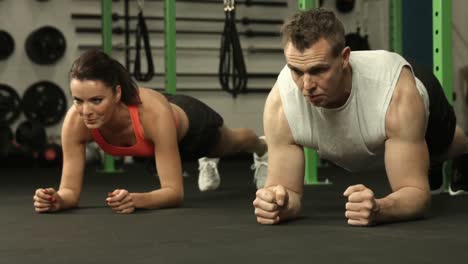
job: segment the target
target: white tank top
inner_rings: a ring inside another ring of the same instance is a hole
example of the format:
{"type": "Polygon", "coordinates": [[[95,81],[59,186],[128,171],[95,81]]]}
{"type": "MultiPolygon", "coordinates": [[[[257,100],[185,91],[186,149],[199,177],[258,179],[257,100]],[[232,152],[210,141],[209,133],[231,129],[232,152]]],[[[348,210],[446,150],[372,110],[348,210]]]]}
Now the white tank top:
{"type": "MultiPolygon", "coordinates": [[[[317,150],[321,158],[328,160],[350,171],[379,167],[384,165],[384,149],[386,137],[385,118],[389,104],[403,65],[411,66],[398,54],[380,50],[381,51],[361,51],[351,52],[350,61],[352,68],[352,86],[351,93],[345,104],[339,108],[329,109],[314,106],[304,97],[292,78],[290,70],[286,65],[280,73],[277,81],[284,111],[294,139],[297,144],[317,150]]],[[[427,92],[421,81],[416,78],[416,85],[425,105],[426,113],[426,127],[429,114],[429,100],[427,92]]]]}

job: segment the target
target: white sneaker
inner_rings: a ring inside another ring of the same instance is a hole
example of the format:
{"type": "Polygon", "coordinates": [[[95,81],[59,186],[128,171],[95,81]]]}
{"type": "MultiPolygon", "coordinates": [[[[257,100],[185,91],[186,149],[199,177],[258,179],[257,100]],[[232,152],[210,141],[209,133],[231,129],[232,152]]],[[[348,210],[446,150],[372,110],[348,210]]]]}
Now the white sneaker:
{"type": "Polygon", "coordinates": [[[199,164],[199,171],[198,184],[200,191],[214,190],[218,188],[220,184],[220,176],[218,172],[217,165],[220,159],[216,158],[209,158],[203,157],[198,160],[199,164]]]}
{"type": "MultiPolygon", "coordinates": [[[[254,159],[254,163],[251,167],[252,170],[255,170],[254,177],[254,182],[256,185],[257,189],[263,188],[265,184],[267,175],[268,161],[268,152],[267,152],[261,156],[258,156],[255,152],[253,155],[254,159]]],[[[261,135],[260,139],[265,139],[265,137],[261,135]]]]}

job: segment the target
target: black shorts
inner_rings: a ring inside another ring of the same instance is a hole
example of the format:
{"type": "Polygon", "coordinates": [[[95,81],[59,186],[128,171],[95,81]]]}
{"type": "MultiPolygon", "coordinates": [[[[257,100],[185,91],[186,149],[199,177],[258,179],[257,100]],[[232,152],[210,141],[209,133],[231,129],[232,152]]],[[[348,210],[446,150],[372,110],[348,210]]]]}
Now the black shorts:
{"type": "Polygon", "coordinates": [[[168,100],[170,102],[180,107],[187,115],[189,123],[189,127],[186,134],[179,144],[179,150],[181,157],[184,161],[197,159],[208,155],[220,139],[220,132],[219,128],[224,124],[223,118],[214,110],[202,102],[190,96],[175,94],[177,95],[164,94],[168,100]]]}
{"type": "Polygon", "coordinates": [[[437,157],[445,153],[448,149],[453,140],[456,126],[456,118],[453,107],[451,105],[448,101],[445,95],[441,85],[438,80],[429,69],[427,69],[420,65],[415,64],[411,64],[415,75],[424,85],[428,93],[430,105],[429,108],[430,113],[428,123],[428,125],[425,136],[431,158],[437,157]]]}

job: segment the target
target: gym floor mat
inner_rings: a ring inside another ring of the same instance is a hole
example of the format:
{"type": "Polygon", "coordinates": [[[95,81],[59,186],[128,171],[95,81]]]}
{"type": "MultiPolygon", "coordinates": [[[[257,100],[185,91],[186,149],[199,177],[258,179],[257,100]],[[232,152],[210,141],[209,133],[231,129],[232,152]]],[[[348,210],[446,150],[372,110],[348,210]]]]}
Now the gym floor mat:
{"type": "Polygon", "coordinates": [[[274,226],[264,226],[256,223],[252,202],[255,196],[255,187],[252,181],[253,173],[250,169],[250,160],[222,160],[219,165],[222,182],[219,190],[199,193],[197,185],[197,164],[189,163],[184,166],[190,177],[184,178],[185,190],[185,201],[182,207],[158,210],[139,210],[129,215],[114,214],[105,203],[106,194],[116,188],[125,188],[133,192],[143,192],[158,188],[158,180],[141,165],[126,165],[122,173],[99,173],[95,167],[87,169],[79,208],[52,214],[36,214],[33,209],[32,197],[36,188],[49,186],[58,187],[60,173],[59,169],[1,169],[0,263],[32,263],[38,261],[48,263],[164,263],[343,263],[448,263],[465,259],[468,242],[468,196],[451,197],[446,194],[434,196],[429,217],[420,221],[402,222],[371,227],[352,227],[347,225],[344,215],[345,198],[341,195],[348,185],[362,183],[373,189],[379,198],[390,191],[385,175],[380,172],[368,172],[361,174],[351,174],[334,167],[320,168],[319,177],[327,178],[334,183],[329,186],[305,185],[303,217],[298,220],[274,226]]]}

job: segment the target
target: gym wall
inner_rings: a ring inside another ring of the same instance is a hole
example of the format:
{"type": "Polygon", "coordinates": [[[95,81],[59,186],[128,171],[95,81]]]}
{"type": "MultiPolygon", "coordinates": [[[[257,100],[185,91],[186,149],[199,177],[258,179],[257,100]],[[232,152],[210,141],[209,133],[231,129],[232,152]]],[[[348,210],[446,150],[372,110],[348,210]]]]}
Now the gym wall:
{"type": "MultiPolygon", "coordinates": [[[[421,0],[403,1],[403,52],[404,56],[430,68],[433,66],[433,45],[432,41],[433,33],[432,26],[433,18],[431,1],[421,0]]],[[[468,91],[464,88],[465,84],[464,81],[468,79],[464,69],[468,67],[468,29],[464,20],[465,13],[468,8],[468,2],[461,0],[452,0],[452,48],[453,70],[453,85],[452,90],[456,95],[453,103],[459,125],[468,131],[468,123],[467,119],[468,113],[468,91]]]]}
{"type": "Polygon", "coordinates": [[[466,21],[466,12],[468,9],[468,1],[460,0],[452,0],[453,2],[452,10],[453,14],[452,31],[453,48],[452,52],[453,62],[453,90],[457,93],[457,98],[454,103],[455,112],[457,116],[458,124],[466,131],[468,131],[468,71],[465,69],[468,69],[468,29],[466,21]]]}
{"type": "MultiPolygon", "coordinates": [[[[101,20],[78,20],[70,18],[72,13],[101,14],[101,0],[54,0],[44,1],[22,0],[0,0],[0,28],[11,33],[16,44],[14,53],[6,60],[0,62],[0,82],[14,87],[20,95],[32,84],[41,80],[52,81],[62,87],[68,97],[68,107],[73,103],[70,97],[67,73],[74,59],[83,51],[79,45],[101,45],[101,34],[76,33],[76,28],[85,27],[100,28],[101,20]],[[65,36],[67,44],[65,54],[57,63],[50,65],[36,65],[26,56],[24,45],[28,34],[38,28],[46,25],[57,27],[65,36]]],[[[268,91],[274,84],[276,78],[264,79],[249,79],[247,88],[264,89],[261,92],[242,94],[235,99],[229,94],[221,90],[218,79],[214,77],[177,77],[178,93],[190,94],[204,101],[222,114],[230,127],[251,127],[258,133],[263,134],[262,116],[264,104],[268,91]],[[212,91],[184,91],[184,88],[198,89],[212,89],[212,91]]],[[[347,32],[355,32],[357,27],[361,27],[361,34],[369,34],[369,42],[372,49],[388,49],[389,38],[388,23],[388,0],[357,0],[354,11],[347,13],[336,12],[344,23],[347,32]]],[[[177,71],[184,73],[218,73],[219,50],[207,51],[195,50],[177,50],[177,71]]],[[[240,18],[246,17],[258,19],[284,19],[297,10],[297,0],[288,0],[288,7],[271,7],[238,5],[236,16],[240,18]]],[[[244,53],[248,73],[279,73],[285,62],[282,53],[251,53],[244,53]]],[[[176,4],[178,17],[197,17],[224,18],[223,6],[221,0],[219,5],[181,2],[176,4]]],[[[177,46],[220,48],[220,35],[181,34],[177,35],[177,46]]],[[[280,37],[253,38],[241,37],[242,47],[267,48],[280,48],[280,37]]],[[[177,30],[217,30],[222,31],[223,23],[212,22],[206,23],[177,21],[177,30]]],[[[163,2],[146,0],[144,6],[144,16],[163,16],[163,2]]],[[[244,26],[238,23],[238,31],[246,30],[275,32],[279,31],[279,25],[256,25],[244,26]]],[[[157,73],[162,74],[164,70],[164,58],[162,49],[153,49],[153,56],[157,73]]],[[[140,82],[140,86],[164,89],[164,76],[158,75],[149,82],[140,82]]],[[[163,46],[164,38],[162,34],[151,34],[151,45],[156,46],[163,46]]],[[[146,20],[149,29],[164,29],[163,21],[146,20]]],[[[61,123],[47,128],[48,134],[57,138],[60,134],[61,123]]],[[[122,0],[113,2],[113,12],[123,15],[124,8],[122,0]]],[[[121,34],[113,34],[113,45],[124,44],[124,36],[121,34]]],[[[124,62],[124,51],[113,49],[113,56],[124,62]]],[[[334,0],[323,0],[324,7],[336,10],[334,0]]],[[[136,15],[138,11],[136,1],[130,1],[131,15],[136,15]]],[[[114,22],[115,27],[123,27],[123,19],[114,22]]],[[[13,130],[24,118],[23,114],[12,126],[13,130]]],[[[268,0],[272,2],[283,2],[287,0],[268,0]]],[[[144,73],[146,71],[145,62],[142,63],[144,73]]],[[[130,45],[134,46],[133,33],[130,45]]],[[[129,58],[133,60],[134,52],[132,51],[129,58]]],[[[130,26],[135,27],[134,19],[130,26]]]]}

